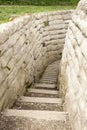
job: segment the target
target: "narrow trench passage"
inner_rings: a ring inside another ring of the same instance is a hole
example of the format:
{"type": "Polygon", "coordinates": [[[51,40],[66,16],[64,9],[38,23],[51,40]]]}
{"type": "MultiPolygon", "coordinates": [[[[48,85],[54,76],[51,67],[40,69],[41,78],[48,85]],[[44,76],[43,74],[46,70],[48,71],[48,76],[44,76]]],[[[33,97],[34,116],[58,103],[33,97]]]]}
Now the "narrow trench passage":
{"type": "Polygon", "coordinates": [[[1,126],[0,130],[71,130],[71,126],[69,121],[69,117],[68,113],[63,111],[62,100],[59,96],[58,94],[59,92],[59,88],[57,87],[58,73],[58,67],[59,61],[56,61],[48,66],[44,72],[41,78],[38,83],[35,83],[33,88],[31,88],[27,89],[27,90],[24,96],[23,96],[18,99],[13,107],[14,108],[9,109],[4,112],[3,121],[1,122],[1,126]]]}

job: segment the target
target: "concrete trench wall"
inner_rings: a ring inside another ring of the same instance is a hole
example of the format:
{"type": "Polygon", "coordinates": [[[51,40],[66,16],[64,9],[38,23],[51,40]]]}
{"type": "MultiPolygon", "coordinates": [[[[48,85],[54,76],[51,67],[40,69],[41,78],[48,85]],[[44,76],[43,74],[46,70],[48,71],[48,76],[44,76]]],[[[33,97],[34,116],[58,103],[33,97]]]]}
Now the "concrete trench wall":
{"type": "Polygon", "coordinates": [[[34,80],[38,80],[38,79],[40,75],[48,64],[49,63],[59,59],[61,59],[61,55],[63,48],[64,43],[69,21],[71,17],[71,12],[73,11],[58,11],[60,12],[43,13],[30,15],[21,16],[13,21],[0,25],[0,111],[5,109],[6,107],[10,107],[18,96],[22,95],[24,93],[26,86],[27,86],[34,82],[34,80]]]}
{"type": "Polygon", "coordinates": [[[70,23],[69,26],[65,42],[62,59],[61,63],[60,80],[60,85],[61,95],[65,100],[64,106],[65,106],[67,111],[70,113],[70,117],[72,125],[73,130],[87,130],[87,0],[81,0],[77,7],[76,11],[74,12],[70,23]]]}

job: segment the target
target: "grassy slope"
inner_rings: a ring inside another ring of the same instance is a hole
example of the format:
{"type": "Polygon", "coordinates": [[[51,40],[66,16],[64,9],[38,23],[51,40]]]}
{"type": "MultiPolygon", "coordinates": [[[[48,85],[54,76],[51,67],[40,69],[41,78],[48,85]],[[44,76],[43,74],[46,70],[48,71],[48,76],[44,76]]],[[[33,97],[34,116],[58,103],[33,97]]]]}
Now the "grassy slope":
{"type": "Polygon", "coordinates": [[[32,13],[44,12],[49,11],[62,10],[71,9],[75,9],[75,6],[0,6],[0,23],[7,22],[8,22],[10,17],[14,15],[19,15],[27,13],[31,14],[32,13]]]}

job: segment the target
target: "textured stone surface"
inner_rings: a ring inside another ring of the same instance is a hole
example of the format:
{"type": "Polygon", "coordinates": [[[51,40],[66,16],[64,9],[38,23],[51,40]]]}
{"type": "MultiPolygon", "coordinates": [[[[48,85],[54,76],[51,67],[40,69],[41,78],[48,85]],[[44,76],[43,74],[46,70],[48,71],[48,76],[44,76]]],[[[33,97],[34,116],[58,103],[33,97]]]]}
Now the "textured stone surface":
{"type": "Polygon", "coordinates": [[[63,55],[61,63],[60,81],[61,83],[60,87],[61,93],[61,94],[64,98],[65,95],[65,104],[66,108],[69,112],[71,117],[72,127],[73,125],[73,130],[87,130],[87,0],[81,0],[77,8],[72,17],[72,19],[69,25],[68,32],[67,31],[66,41],[64,46],[63,55]]]}
{"type": "Polygon", "coordinates": [[[44,111],[28,111],[26,110],[19,112],[19,110],[17,110],[12,112],[11,111],[6,114],[10,116],[8,116],[4,118],[3,119],[3,123],[2,121],[0,126],[1,130],[71,130],[70,123],[68,119],[68,114],[64,112],[60,113],[62,112],[56,112],[50,111],[52,112],[46,111],[48,112],[44,111]],[[19,115],[23,114],[22,115],[22,116],[19,115]],[[15,114],[15,118],[14,116],[15,114]]]}

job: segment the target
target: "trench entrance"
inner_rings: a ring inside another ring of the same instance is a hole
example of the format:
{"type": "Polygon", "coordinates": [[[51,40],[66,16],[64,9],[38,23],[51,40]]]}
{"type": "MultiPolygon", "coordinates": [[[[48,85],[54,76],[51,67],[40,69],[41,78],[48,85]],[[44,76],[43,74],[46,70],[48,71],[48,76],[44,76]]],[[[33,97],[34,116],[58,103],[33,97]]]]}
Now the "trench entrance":
{"type": "Polygon", "coordinates": [[[69,116],[67,112],[64,112],[62,102],[62,98],[59,98],[59,89],[57,83],[58,79],[59,65],[59,61],[56,61],[48,65],[48,67],[47,67],[39,81],[40,82],[34,83],[33,87],[29,88],[28,87],[24,96],[19,97],[11,109],[8,109],[3,113],[1,121],[0,130],[71,130],[71,126],[69,120],[69,116]]]}

